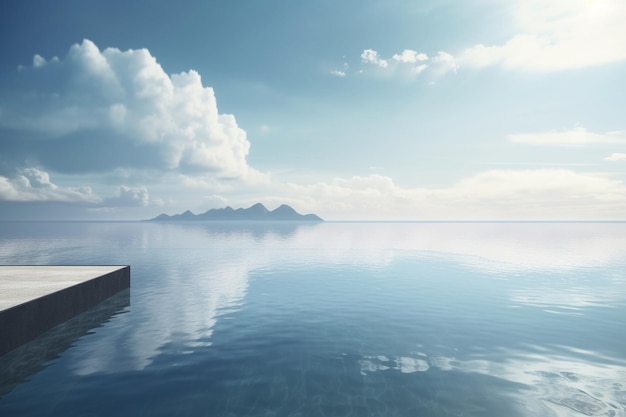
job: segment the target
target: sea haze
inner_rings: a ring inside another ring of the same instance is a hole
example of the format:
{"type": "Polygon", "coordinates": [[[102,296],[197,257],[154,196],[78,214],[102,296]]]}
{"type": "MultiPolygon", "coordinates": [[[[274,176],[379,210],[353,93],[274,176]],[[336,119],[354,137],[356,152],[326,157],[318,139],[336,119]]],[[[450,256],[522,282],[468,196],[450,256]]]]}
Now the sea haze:
{"type": "Polygon", "coordinates": [[[50,332],[46,337],[0,358],[0,415],[5,416],[359,416],[483,416],[504,417],[569,416],[626,416],[626,223],[358,223],[201,222],[71,223],[0,223],[0,264],[131,264],[131,292],[50,332]]]}

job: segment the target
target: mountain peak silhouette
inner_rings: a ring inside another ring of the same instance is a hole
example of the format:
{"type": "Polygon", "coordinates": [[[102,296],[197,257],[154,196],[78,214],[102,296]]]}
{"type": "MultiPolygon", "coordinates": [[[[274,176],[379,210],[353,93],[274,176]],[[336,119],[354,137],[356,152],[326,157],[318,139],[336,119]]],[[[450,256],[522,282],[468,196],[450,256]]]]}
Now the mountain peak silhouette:
{"type": "Polygon", "coordinates": [[[188,210],[180,214],[171,215],[162,214],[148,221],[193,221],[197,220],[212,221],[316,221],[318,222],[323,221],[320,217],[314,214],[301,215],[293,208],[284,203],[274,210],[270,211],[261,203],[257,203],[247,208],[242,208],[234,209],[229,206],[224,208],[212,209],[197,215],[188,210]]]}

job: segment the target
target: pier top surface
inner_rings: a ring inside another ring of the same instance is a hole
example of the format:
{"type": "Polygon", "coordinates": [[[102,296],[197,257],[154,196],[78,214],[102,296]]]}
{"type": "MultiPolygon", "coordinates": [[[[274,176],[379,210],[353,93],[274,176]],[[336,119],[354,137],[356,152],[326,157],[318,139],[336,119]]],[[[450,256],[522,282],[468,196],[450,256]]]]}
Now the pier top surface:
{"type": "Polygon", "coordinates": [[[0,311],[22,304],[41,297],[73,286],[107,274],[125,267],[118,264],[118,266],[0,266],[0,311]]]}

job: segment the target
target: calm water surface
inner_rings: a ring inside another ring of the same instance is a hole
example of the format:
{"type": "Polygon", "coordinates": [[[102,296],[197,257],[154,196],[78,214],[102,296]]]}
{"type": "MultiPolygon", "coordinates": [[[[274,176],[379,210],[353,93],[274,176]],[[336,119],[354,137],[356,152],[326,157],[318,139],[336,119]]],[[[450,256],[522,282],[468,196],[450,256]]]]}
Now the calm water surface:
{"type": "Polygon", "coordinates": [[[131,264],[131,290],[49,333],[44,338],[0,358],[0,416],[352,416],[626,416],[626,223],[327,223],[312,225],[283,224],[147,223],[0,223],[0,264],[131,264]]]}

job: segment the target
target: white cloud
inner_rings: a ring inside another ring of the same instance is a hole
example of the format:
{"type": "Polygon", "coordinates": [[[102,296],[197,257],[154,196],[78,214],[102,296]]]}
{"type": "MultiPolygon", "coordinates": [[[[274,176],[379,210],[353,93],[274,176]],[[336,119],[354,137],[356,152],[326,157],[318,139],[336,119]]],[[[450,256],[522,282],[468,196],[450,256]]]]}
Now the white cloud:
{"type": "Polygon", "coordinates": [[[342,66],[342,69],[335,69],[330,71],[330,74],[335,76],[338,77],[346,77],[348,74],[348,69],[350,68],[350,64],[348,62],[344,62],[342,66]]]}
{"type": "Polygon", "coordinates": [[[418,74],[422,72],[428,68],[429,67],[425,64],[421,64],[423,65],[419,65],[413,69],[416,74],[418,74]]]}
{"type": "Polygon", "coordinates": [[[432,58],[432,63],[436,65],[437,70],[439,74],[444,74],[450,71],[456,72],[458,68],[455,58],[450,54],[443,51],[439,51],[437,55],[432,58]]]}
{"type": "Polygon", "coordinates": [[[469,48],[457,57],[461,65],[479,68],[495,65],[501,65],[506,68],[529,71],[546,72],[599,65],[626,60],[626,32],[623,28],[623,23],[626,19],[626,3],[620,0],[555,0],[548,2],[540,0],[519,0],[513,4],[512,15],[518,33],[503,44],[486,46],[481,44],[469,48]]]}
{"type": "Polygon", "coordinates": [[[626,131],[618,131],[602,133],[597,133],[591,132],[583,127],[578,126],[572,129],[560,131],[555,131],[532,133],[521,133],[508,135],[508,139],[514,142],[537,145],[572,146],[586,145],[608,143],[626,143],[626,131]]]}
{"type": "Polygon", "coordinates": [[[413,63],[427,61],[429,57],[424,53],[419,53],[416,51],[408,49],[405,49],[401,54],[397,54],[393,55],[392,59],[404,63],[413,63]]]}
{"type": "Polygon", "coordinates": [[[384,59],[373,49],[365,49],[360,56],[365,64],[373,64],[390,72],[395,72],[405,66],[412,68],[414,73],[419,73],[430,67],[436,70],[436,76],[451,71],[456,71],[458,67],[481,68],[499,65],[507,69],[515,69],[532,72],[548,72],[602,65],[626,60],[626,31],[623,27],[623,23],[626,19],[626,2],[619,0],[554,0],[547,2],[543,0],[513,0],[509,7],[510,24],[515,34],[501,44],[476,44],[457,54],[441,51],[434,57],[409,49],[393,55],[391,59],[384,59]]]}
{"type": "Polygon", "coordinates": [[[22,177],[26,179],[29,185],[34,188],[49,188],[54,189],[59,188],[50,182],[49,174],[36,168],[26,168],[21,171],[22,177]]]}
{"type": "Polygon", "coordinates": [[[366,49],[361,53],[362,62],[369,65],[374,65],[379,74],[390,75],[405,77],[410,79],[430,68],[434,75],[439,76],[451,71],[457,71],[457,66],[454,56],[443,51],[439,51],[436,56],[430,57],[425,53],[414,51],[416,50],[406,49],[388,59],[382,59],[377,51],[370,49],[366,49]]]}
{"type": "Polygon", "coordinates": [[[366,177],[338,178],[332,181],[307,185],[289,184],[285,191],[287,195],[301,196],[290,201],[297,206],[304,207],[327,218],[344,219],[367,219],[446,220],[454,219],[483,220],[553,220],[572,219],[589,220],[626,218],[626,183],[603,173],[578,173],[563,169],[543,169],[539,170],[494,170],[483,172],[462,180],[450,187],[432,188],[406,188],[398,186],[391,178],[380,175],[371,175],[366,177]]]}
{"type": "Polygon", "coordinates": [[[109,207],[143,207],[148,206],[149,202],[150,202],[148,190],[144,187],[134,187],[132,188],[124,185],[120,187],[118,196],[113,198],[106,199],[102,204],[102,206],[109,207]]]}
{"type": "Polygon", "coordinates": [[[40,67],[44,66],[46,64],[46,60],[44,58],[37,54],[35,54],[33,58],[33,66],[37,68],[40,67]]]}
{"type": "Polygon", "coordinates": [[[363,62],[373,64],[378,66],[384,68],[388,67],[388,61],[384,59],[381,59],[377,51],[370,49],[365,49],[361,54],[361,58],[363,62]]]}
{"type": "Polygon", "coordinates": [[[339,77],[344,77],[346,76],[346,72],[345,71],[337,70],[333,70],[329,73],[332,75],[339,77]]]}
{"type": "MultiPolygon", "coordinates": [[[[219,114],[213,89],[203,85],[199,74],[192,70],[169,76],[147,49],[121,51],[115,48],[100,49],[91,41],[85,40],[80,44],[74,44],[64,58],[47,61],[39,55],[34,55],[32,68],[21,71],[20,95],[17,100],[7,97],[3,100],[0,126],[29,134],[34,139],[28,149],[15,157],[37,161],[42,166],[60,172],[110,171],[116,168],[155,169],[163,171],[209,172],[217,178],[246,178],[252,170],[246,160],[250,146],[245,133],[238,125],[233,115],[219,114]]],[[[2,151],[6,153],[12,148],[7,145],[2,151]]]]}
{"type": "Polygon", "coordinates": [[[86,186],[73,188],[71,187],[60,187],[50,181],[49,174],[37,168],[27,168],[22,170],[12,178],[0,176],[0,201],[23,202],[60,202],[83,203],[98,204],[101,200],[99,197],[93,194],[91,188],[86,186]]]}
{"type": "Polygon", "coordinates": [[[614,153],[609,156],[605,158],[604,159],[608,161],[618,161],[622,160],[626,161],[626,153],[614,153]]]}
{"type": "Polygon", "coordinates": [[[63,187],[51,182],[49,173],[34,167],[19,170],[13,178],[0,176],[0,201],[17,202],[38,202],[77,203],[89,208],[142,207],[147,206],[151,203],[147,187],[130,187],[122,185],[117,196],[103,199],[99,195],[95,194],[90,186],[68,187],[63,187]]]}

